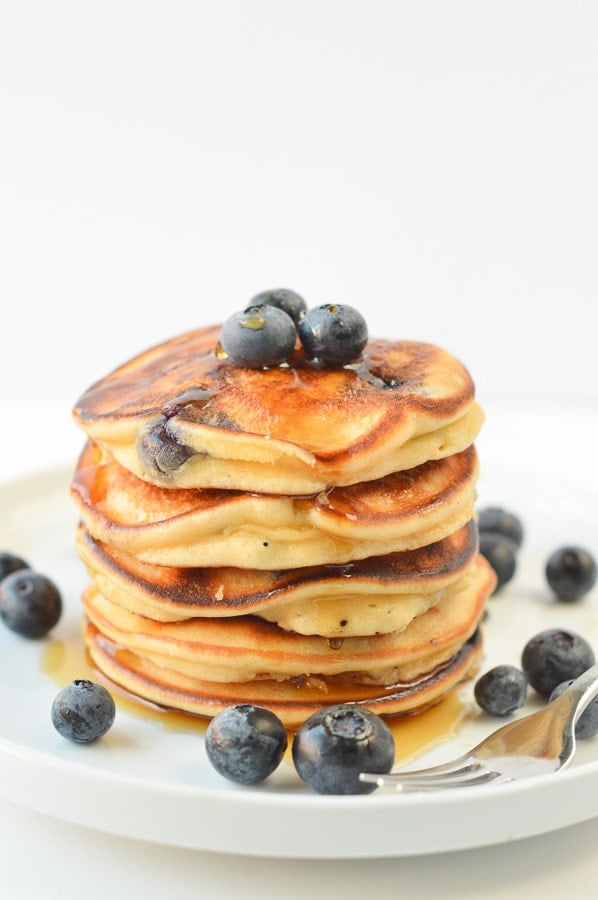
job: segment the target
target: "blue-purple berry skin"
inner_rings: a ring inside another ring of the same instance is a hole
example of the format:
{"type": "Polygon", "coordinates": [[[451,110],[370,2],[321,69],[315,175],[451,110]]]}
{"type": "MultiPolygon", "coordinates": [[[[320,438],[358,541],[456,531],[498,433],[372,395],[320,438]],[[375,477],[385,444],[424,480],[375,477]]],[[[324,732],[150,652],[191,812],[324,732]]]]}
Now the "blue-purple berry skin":
{"type": "Polygon", "coordinates": [[[271,305],[263,304],[249,307],[244,311],[235,313],[224,322],[220,333],[219,342],[221,350],[235,363],[251,368],[263,368],[277,366],[286,361],[294,350],[297,336],[294,320],[281,309],[271,305]]]}
{"type": "Polygon", "coordinates": [[[205,748],[209,760],[218,773],[232,782],[245,785],[256,784],[263,781],[274,772],[282,760],[288,741],[286,729],[278,717],[270,710],[250,704],[239,704],[224,709],[211,720],[206,731],[205,740],[205,748]]]}
{"type": "Polygon", "coordinates": [[[24,637],[35,639],[45,636],[59,621],[62,611],[62,597],[56,585],[47,577],[30,569],[20,569],[6,576],[0,583],[0,618],[9,629],[24,637]]]}
{"type": "Polygon", "coordinates": [[[521,519],[511,511],[499,506],[490,506],[482,508],[478,512],[478,526],[480,533],[484,532],[488,532],[500,534],[509,539],[514,543],[517,549],[521,547],[524,537],[524,528],[521,519]]]}
{"type": "Polygon", "coordinates": [[[590,644],[583,636],[565,629],[548,629],[532,637],[525,646],[521,658],[521,667],[531,686],[544,697],[548,698],[552,692],[561,682],[577,678],[595,663],[595,654],[590,644]]]}
{"type": "Polygon", "coordinates": [[[78,744],[87,744],[97,741],[110,729],[114,721],[116,711],[114,699],[108,690],[102,685],[87,679],[76,679],[60,691],[54,700],[51,709],[51,719],[56,730],[65,738],[78,744]]]}
{"type": "Polygon", "coordinates": [[[345,304],[326,304],[309,309],[297,322],[297,330],[307,356],[327,367],[343,366],[358,360],[368,340],[368,332],[366,323],[362,315],[354,308],[345,304]]]}
{"type": "Polygon", "coordinates": [[[527,696],[528,682],[523,672],[515,666],[505,664],[496,666],[485,673],[475,682],[474,691],[475,699],[482,710],[492,715],[505,716],[510,714],[524,705],[527,696]]]}
{"type": "Polygon", "coordinates": [[[381,718],[366,708],[353,704],[341,704],[318,711],[307,719],[295,734],[292,749],[293,761],[300,778],[315,791],[322,794],[363,794],[375,791],[375,785],[359,781],[360,772],[389,773],[395,758],[395,746],[392,732],[381,718]]]}
{"type": "MultiPolygon", "coordinates": [[[[580,739],[584,739],[596,736],[598,733],[598,696],[591,701],[578,719],[575,728],[576,737],[580,739]]],[[[573,678],[556,686],[550,695],[549,703],[556,699],[573,683],[573,678]]]]}
{"type": "Polygon", "coordinates": [[[584,548],[577,546],[565,546],[554,551],[548,559],[545,570],[547,582],[559,601],[574,602],[585,596],[595,584],[597,579],[597,568],[595,560],[591,553],[584,548]]]}
{"type": "Polygon", "coordinates": [[[5,551],[0,551],[0,582],[6,577],[16,571],[31,568],[26,560],[12,553],[5,551]]]}
{"type": "Polygon", "coordinates": [[[175,436],[169,433],[167,425],[162,422],[158,422],[147,431],[142,432],[137,442],[137,448],[142,461],[162,475],[168,475],[182,467],[189,458],[194,455],[193,449],[180,442],[175,436]]]}
{"type": "Polygon", "coordinates": [[[263,305],[270,305],[275,306],[281,309],[291,317],[295,323],[303,316],[307,309],[306,303],[302,296],[292,290],[285,288],[278,288],[264,291],[254,296],[250,302],[249,307],[253,307],[263,305]]]}
{"type": "Polygon", "coordinates": [[[511,539],[501,534],[493,532],[479,532],[479,552],[488,562],[497,576],[497,583],[493,591],[494,595],[499,592],[502,588],[512,580],[516,572],[517,564],[517,546],[511,539]]]}

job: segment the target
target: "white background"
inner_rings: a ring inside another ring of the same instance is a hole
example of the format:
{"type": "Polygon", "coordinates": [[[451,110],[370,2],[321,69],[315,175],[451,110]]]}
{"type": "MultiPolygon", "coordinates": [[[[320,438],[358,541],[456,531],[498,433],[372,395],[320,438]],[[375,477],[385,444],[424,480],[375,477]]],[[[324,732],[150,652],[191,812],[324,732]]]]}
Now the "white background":
{"type": "MultiPolygon", "coordinates": [[[[3,477],[73,459],[83,440],[70,423],[70,407],[87,385],[139,350],[184,330],[223,320],[264,287],[287,286],[303,293],[309,305],[331,301],[351,303],[365,314],[372,334],[430,340],[446,346],[469,366],[489,416],[480,443],[482,460],[499,458],[595,481],[592,453],[598,438],[598,363],[594,323],[598,284],[598,2],[574,0],[395,0],[278,0],[112,0],[0,1],[0,409],[0,465],[3,477]]],[[[205,897],[356,897],[375,887],[379,896],[528,898],[594,897],[597,879],[598,820],[557,833],[501,847],[422,859],[329,863],[239,860],[153,847],[75,828],[2,803],[0,807],[0,892],[13,900],[107,895],[205,897]]]]}
{"type": "Polygon", "coordinates": [[[598,181],[598,7],[592,0],[471,2],[363,0],[217,0],[124,0],[36,2],[0,3],[0,293],[3,309],[0,391],[59,397],[68,408],[88,384],[133,353],[182,330],[222,320],[264,287],[288,286],[304,294],[309,305],[332,301],[353,303],[367,316],[371,333],[438,341],[464,360],[476,378],[481,397],[536,397],[588,401],[598,396],[593,312],[597,299],[598,181]]]}

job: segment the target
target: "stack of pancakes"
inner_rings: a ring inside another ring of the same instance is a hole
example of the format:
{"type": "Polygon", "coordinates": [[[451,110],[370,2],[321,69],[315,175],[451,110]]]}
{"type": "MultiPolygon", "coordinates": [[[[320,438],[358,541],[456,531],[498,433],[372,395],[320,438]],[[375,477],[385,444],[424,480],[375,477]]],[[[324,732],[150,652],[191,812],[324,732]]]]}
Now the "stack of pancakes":
{"type": "Polygon", "coordinates": [[[91,387],[78,401],[73,415],[88,439],[73,477],[72,493],[81,515],[76,545],[92,579],[83,596],[86,644],[97,668],[128,693],[160,705],[210,717],[233,703],[248,702],[270,707],[292,729],[318,708],[348,701],[362,703],[384,716],[413,712],[429,706],[476,669],[482,651],[478,628],[486,599],[494,586],[494,574],[478,552],[474,508],[478,463],[473,443],[483,419],[468,372],[454,357],[429,343],[370,340],[357,364],[327,369],[308,361],[298,346],[288,364],[268,369],[247,369],[218,354],[218,326],[187,333],[144,352],[91,387]]]}

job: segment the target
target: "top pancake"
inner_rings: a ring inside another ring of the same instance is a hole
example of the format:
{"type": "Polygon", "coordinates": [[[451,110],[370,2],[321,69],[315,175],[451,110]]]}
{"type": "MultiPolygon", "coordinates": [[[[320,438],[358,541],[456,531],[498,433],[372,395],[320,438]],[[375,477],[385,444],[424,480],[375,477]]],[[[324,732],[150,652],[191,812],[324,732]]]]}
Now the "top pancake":
{"type": "Polygon", "coordinates": [[[165,487],[191,488],[206,487],[284,494],[309,494],[329,487],[368,481],[460,452],[474,442],[484,416],[475,399],[473,381],[464,366],[442,348],[422,342],[370,340],[358,364],[326,369],[308,360],[298,346],[289,364],[266,369],[249,369],[217,356],[219,325],[183,334],[140,354],[89,388],[74,407],[74,419],[93,441],[112,453],[119,463],[143,480],[165,487]]]}

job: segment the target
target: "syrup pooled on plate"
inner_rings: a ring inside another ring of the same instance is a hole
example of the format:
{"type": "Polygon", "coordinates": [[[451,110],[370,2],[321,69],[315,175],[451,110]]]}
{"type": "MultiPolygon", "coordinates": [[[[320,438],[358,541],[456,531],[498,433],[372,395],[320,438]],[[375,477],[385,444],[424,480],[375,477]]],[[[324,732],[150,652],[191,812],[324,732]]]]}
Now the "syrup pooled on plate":
{"type": "Polygon", "coordinates": [[[61,688],[76,679],[84,678],[94,681],[101,681],[110,690],[118,710],[156,724],[165,730],[175,732],[204,734],[208,723],[207,719],[173,710],[162,708],[127,694],[101,675],[93,664],[82,640],[52,640],[45,647],[42,654],[41,665],[42,672],[61,688]]]}
{"type": "MultiPolygon", "coordinates": [[[[44,648],[41,660],[41,671],[61,688],[78,678],[102,681],[112,693],[117,708],[125,713],[158,725],[165,730],[177,733],[193,733],[204,735],[209,719],[178,711],[160,707],[127,694],[102,676],[94,666],[81,639],[51,640],[44,648]]],[[[457,688],[431,708],[416,715],[406,715],[388,718],[386,721],[394,736],[396,749],[396,764],[402,764],[417,758],[440,744],[451,740],[459,730],[474,714],[473,707],[460,699],[457,688]]]]}

